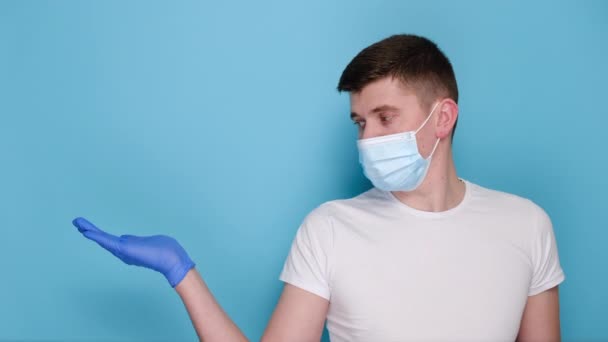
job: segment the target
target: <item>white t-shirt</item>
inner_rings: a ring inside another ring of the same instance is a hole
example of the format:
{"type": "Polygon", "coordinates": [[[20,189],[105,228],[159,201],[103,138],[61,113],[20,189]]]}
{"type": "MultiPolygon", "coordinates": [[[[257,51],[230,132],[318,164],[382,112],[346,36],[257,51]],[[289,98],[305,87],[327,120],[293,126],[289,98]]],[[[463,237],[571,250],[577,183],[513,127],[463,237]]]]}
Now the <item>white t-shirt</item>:
{"type": "Polygon", "coordinates": [[[527,298],[557,285],[565,279],[560,263],[551,221],[543,209],[528,199],[482,187],[464,180],[466,187],[464,198],[455,208],[441,212],[429,212],[417,210],[402,203],[391,193],[374,188],[351,199],[326,202],[311,212],[298,229],[279,279],[329,300],[327,325],[331,342],[354,341],[374,342],[433,341],[515,341],[527,298]]]}

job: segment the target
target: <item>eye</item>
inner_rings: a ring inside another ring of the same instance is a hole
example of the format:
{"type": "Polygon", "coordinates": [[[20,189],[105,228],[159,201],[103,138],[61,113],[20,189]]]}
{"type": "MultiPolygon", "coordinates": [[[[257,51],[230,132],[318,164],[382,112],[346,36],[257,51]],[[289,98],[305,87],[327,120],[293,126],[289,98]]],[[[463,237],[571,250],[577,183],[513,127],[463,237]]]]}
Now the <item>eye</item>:
{"type": "Polygon", "coordinates": [[[387,115],[381,115],[380,117],[380,121],[383,123],[389,123],[392,119],[394,117],[387,115]]]}
{"type": "Polygon", "coordinates": [[[363,128],[365,125],[365,121],[358,120],[354,120],[356,121],[352,121],[354,122],[352,123],[360,128],[363,128]]]}

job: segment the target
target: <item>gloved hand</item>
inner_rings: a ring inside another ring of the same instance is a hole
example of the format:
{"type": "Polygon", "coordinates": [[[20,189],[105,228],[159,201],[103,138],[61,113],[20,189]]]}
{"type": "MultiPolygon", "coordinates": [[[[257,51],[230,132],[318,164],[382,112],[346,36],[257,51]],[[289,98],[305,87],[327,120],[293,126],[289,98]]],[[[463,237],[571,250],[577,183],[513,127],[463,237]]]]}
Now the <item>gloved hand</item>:
{"type": "Polygon", "coordinates": [[[186,274],[195,264],[182,247],[174,238],[164,235],[143,236],[125,235],[118,237],[105,232],[101,230],[91,223],[82,217],[77,217],[72,222],[85,237],[96,242],[101,246],[113,254],[127,264],[145,267],[159,272],[163,274],[173,288],[183,279],[186,274]]]}

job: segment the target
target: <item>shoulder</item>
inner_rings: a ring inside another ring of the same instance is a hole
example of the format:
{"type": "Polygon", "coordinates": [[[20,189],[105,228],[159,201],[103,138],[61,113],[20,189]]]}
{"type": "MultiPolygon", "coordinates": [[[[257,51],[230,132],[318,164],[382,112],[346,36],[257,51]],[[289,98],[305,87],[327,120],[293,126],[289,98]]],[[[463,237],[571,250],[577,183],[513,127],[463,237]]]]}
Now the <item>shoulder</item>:
{"type": "Polygon", "coordinates": [[[509,215],[520,215],[529,217],[531,215],[537,217],[547,215],[543,208],[532,200],[516,194],[489,188],[473,183],[467,181],[467,186],[470,186],[471,190],[471,200],[475,206],[489,210],[500,212],[509,215]]]}
{"type": "Polygon", "coordinates": [[[383,203],[391,202],[387,198],[387,193],[376,188],[372,188],[353,197],[345,199],[339,199],[326,202],[320,206],[323,207],[328,211],[334,214],[354,209],[368,209],[371,207],[377,206],[383,203]]]}
{"type": "Polygon", "coordinates": [[[378,208],[379,203],[380,204],[389,202],[385,193],[375,188],[374,187],[353,197],[344,199],[337,199],[324,202],[308,213],[304,219],[303,226],[310,226],[310,229],[317,230],[322,229],[327,226],[332,226],[334,221],[342,219],[346,217],[359,217],[362,213],[367,212],[373,208],[378,208]]]}
{"type": "Polygon", "coordinates": [[[508,192],[491,189],[473,184],[472,187],[471,212],[477,215],[482,215],[484,221],[496,231],[507,233],[514,242],[533,256],[535,247],[544,239],[553,235],[553,226],[550,218],[546,211],[538,204],[531,199],[508,192]]]}

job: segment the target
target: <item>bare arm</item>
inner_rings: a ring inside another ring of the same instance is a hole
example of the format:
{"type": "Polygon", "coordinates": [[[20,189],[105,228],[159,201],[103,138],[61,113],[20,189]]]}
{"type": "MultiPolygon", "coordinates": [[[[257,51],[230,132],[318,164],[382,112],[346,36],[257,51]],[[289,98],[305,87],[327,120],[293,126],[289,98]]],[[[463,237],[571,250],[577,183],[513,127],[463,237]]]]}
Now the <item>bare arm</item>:
{"type": "MultiPolygon", "coordinates": [[[[261,340],[267,342],[281,341],[282,342],[319,341],[321,337],[329,302],[323,298],[291,285],[286,284],[271,319],[261,340]]],[[[224,342],[234,342],[249,341],[246,337],[224,311],[215,299],[196,269],[192,268],[175,288],[184,303],[200,341],[211,342],[219,341],[224,342]]]]}
{"type": "Polygon", "coordinates": [[[558,285],[552,288],[536,295],[528,297],[521,323],[519,333],[517,338],[517,342],[557,342],[561,341],[560,332],[559,307],[558,285]]]}
{"type": "Polygon", "coordinates": [[[262,338],[262,342],[281,342],[285,341],[294,342],[299,342],[320,341],[329,305],[329,301],[321,297],[292,285],[288,283],[286,283],[278,303],[262,338]]]}
{"type": "MultiPolygon", "coordinates": [[[[127,264],[148,268],[162,273],[180,296],[188,312],[199,339],[206,342],[236,342],[249,341],[246,337],[228,316],[217,302],[198,272],[194,263],[180,244],[174,238],[165,235],[143,236],[126,235],[116,236],[103,231],[84,218],[78,217],[71,222],[87,238],[94,241],[127,264]]],[[[318,341],[321,335],[329,301],[290,285],[285,287],[271,321],[264,334],[264,341],[318,341]]]]}
{"type": "Polygon", "coordinates": [[[192,268],[175,288],[182,300],[187,310],[200,341],[211,342],[218,341],[235,342],[248,341],[248,339],[222,309],[213,296],[198,272],[196,268],[192,268]]]}

